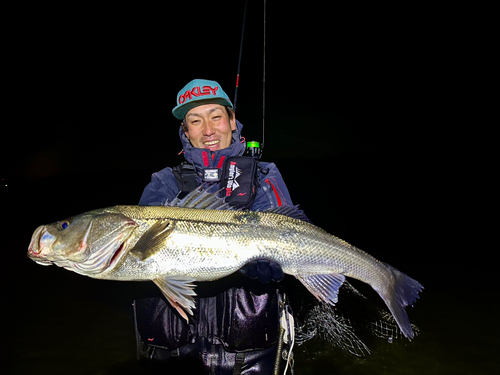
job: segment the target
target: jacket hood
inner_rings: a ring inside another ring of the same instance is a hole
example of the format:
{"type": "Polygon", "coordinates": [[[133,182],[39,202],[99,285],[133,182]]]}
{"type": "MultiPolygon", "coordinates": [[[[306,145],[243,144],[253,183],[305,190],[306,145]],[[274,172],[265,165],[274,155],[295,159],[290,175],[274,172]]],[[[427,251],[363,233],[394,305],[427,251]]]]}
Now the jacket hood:
{"type": "Polygon", "coordinates": [[[241,137],[241,132],[243,125],[236,119],[236,130],[232,132],[232,142],[229,147],[221,150],[213,151],[193,147],[184,132],[182,127],[180,125],[179,134],[183,147],[184,156],[187,162],[195,166],[198,172],[200,172],[206,168],[222,168],[225,158],[232,156],[238,156],[243,154],[245,150],[245,143],[244,138],[241,137]]]}

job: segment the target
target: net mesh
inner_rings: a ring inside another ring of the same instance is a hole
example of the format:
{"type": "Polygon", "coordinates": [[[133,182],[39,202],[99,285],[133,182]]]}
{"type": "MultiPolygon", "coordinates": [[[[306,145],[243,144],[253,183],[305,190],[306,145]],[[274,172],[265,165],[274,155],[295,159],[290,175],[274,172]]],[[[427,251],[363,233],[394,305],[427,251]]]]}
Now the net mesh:
{"type": "MultiPolygon", "coordinates": [[[[404,338],[404,336],[390,313],[369,300],[350,283],[345,282],[339,292],[339,302],[334,306],[321,302],[316,302],[308,310],[304,318],[295,326],[296,345],[301,345],[305,342],[317,336],[325,340],[330,344],[340,348],[355,356],[365,356],[370,354],[370,350],[360,337],[362,335],[371,335],[391,341],[404,338]]],[[[417,327],[412,324],[415,334],[419,332],[417,327]]]]}

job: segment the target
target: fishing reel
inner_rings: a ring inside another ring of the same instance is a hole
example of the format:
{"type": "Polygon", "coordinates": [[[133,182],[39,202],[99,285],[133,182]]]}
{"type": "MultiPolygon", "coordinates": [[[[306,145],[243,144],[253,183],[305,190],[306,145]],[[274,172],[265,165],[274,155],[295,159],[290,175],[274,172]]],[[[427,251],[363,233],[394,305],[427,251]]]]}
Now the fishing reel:
{"type": "Polygon", "coordinates": [[[258,141],[250,141],[246,142],[246,149],[244,153],[244,156],[249,156],[255,159],[260,159],[260,158],[262,154],[262,150],[258,141]]]}

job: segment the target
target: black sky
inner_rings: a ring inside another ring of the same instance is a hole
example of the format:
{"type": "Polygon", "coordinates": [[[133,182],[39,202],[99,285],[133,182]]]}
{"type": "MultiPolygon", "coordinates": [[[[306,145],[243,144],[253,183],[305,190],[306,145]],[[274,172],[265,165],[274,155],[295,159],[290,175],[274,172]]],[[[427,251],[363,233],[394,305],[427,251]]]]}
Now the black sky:
{"type": "MultiPolygon", "coordinates": [[[[29,177],[74,174],[78,171],[153,170],[164,167],[180,149],[176,121],[171,114],[177,92],[192,78],[215,79],[233,98],[244,5],[243,1],[192,1],[158,8],[68,6],[64,8],[35,7],[13,10],[9,41],[8,108],[14,113],[7,121],[3,132],[10,148],[2,150],[3,174],[9,177],[29,177]]],[[[477,14],[468,13],[466,9],[387,8],[369,7],[351,9],[314,2],[283,5],[270,1],[267,7],[266,74],[266,155],[270,158],[302,155],[324,157],[347,152],[369,152],[375,150],[425,152],[428,147],[434,148],[463,121],[471,116],[476,100],[478,79],[474,71],[477,61],[485,54],[477,40],[477,14]]],[[[244,125],[247,138],[261,139],[262,108],[262,4],[251,0],[248,11],[244,42],[237,116],[244,125]]]]}

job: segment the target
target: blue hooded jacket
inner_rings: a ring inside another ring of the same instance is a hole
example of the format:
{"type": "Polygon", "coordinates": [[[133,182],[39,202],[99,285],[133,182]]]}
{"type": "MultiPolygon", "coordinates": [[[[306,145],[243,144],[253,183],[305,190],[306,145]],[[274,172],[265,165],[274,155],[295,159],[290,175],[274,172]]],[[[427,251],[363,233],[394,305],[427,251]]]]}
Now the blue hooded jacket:
{"type": "MultiPolygon", "coordinates": [[[[232,144],[227,148],[213,152],[207,149],[194,148],[184,133],[184,130],[180,127],[179,134],[183,147],[184,156],[187,162],[194,166],[198,174],[198,181],[201,186],[204,168],[222,168],[225,158],[232,156],[239,156],[243,154],[245,150],[245,144],[244,140],[241,136],[242,124],[236,120],[236,129],[232,135],[232,144]]],[[[250,210],[263,210],[275,208],[282,205],[293,205],[287,188],[278,169],[274,163],[260,162],[263,171],[269,171],[265,174],[260,172],[260,185],[254,202],[250,210]]],[[[176,179],[170,167],[166,168],[153,174],[151,181],[145,188],[140,200],[139,205],[164,205],[175,198],[179,191],[176,179]]]]}

